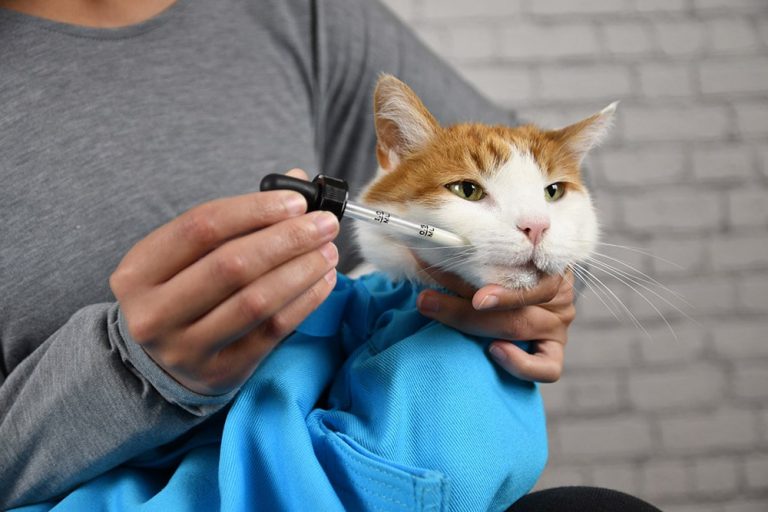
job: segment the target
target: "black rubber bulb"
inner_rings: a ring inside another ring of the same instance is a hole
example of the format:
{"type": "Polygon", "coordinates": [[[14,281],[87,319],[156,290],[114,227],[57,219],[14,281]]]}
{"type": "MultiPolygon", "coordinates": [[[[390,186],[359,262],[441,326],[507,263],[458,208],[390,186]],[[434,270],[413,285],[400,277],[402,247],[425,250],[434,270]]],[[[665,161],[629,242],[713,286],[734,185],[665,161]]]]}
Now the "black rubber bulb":
{"type": "Polygon", "coordinates": [[[291,190],[299,193],[306,198],[308,206],[307,211],[325,210],[335,214],[340,221],[345,211],[348,194],[348,184],[343,180],[319,174],[310,182],[281,174],[269,174],[262,179],[260,186],[260,191],[279,190],[291,190]]]}

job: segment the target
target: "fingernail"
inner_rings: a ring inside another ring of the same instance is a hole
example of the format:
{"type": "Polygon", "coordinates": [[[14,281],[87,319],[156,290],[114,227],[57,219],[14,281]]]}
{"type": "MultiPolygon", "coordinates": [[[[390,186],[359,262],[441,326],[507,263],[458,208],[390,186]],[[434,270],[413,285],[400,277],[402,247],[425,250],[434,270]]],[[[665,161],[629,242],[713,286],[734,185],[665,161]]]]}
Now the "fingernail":
{"type": "Polygon", "coordinates": [[[334,285],[337,278],[337,273],[335,269],[333,269],[327,273],[324,277],[324,278],[329,284],[334,285]]]}
{"type": "Polygon", "coordinates": [[[286,175],[293,177],[296,177],[302,179],[306,179],[306,172],[299,168],[294,168],[286,172],[286,175]]]}
{"type": "Polygon", "coordinates": [[[419,309],[424,312],[433,313],[437,313],[439,310],[439,301],[434,297],[430,295],[425,295],[420,298],[419,304],[419,309]]]}
{"type": "Polygon", "coordinates": [[[284,202],[284,206],[287,212],[291,215],[299,215],[305,212],[306,206],[306,201],[303,196],[297,193],[290,193],[285,197],[284,202]]]}
{"type": "Polygon", "coordinates": [[[335,265],[338,260],[338,250],[333,243],[329,243],[320,248],[321,253],[330,264],[335,265]]]}
{"type": "Polygon", "coordinates": [[[313,219],[320,235],[322,236],[326,236],[330,235],[335,232],[338,224],[338,219],[332,214],[328,212],[319,212],[313,219]]]}
{"type": "Polygon", "coordinates": [[[495,307],[499,304],[499,300],[497,296],[493,295],[488,295],[483,298],[479,305],[478,304],[477,310],[481,310],[488,309],[495,307]]]}
{"type": "Polygon", "coordinates": [[[493,345],[489,348],[489,352],[494,359],[499,362],[502,362],[506,360],[506,354],[502,349],[495,345],[493,345]]]}

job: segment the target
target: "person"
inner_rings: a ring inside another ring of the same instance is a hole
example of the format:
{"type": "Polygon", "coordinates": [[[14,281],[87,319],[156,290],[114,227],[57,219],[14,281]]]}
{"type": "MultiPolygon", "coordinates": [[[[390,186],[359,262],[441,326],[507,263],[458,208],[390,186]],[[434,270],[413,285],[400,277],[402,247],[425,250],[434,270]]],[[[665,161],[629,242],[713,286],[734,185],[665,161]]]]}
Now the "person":
{"type": "MultiPolygon", "coordinates": [[[[373,85],[380,72],[393,73],[412,86],[442,123],[465,121],[516,124],[515,116],[491,104],[431,52],[378,1],[234,0],[212,3],[199,0],[61,0],[57,2],[0,0],[0,195],[0,495],[2,508],[49,499],[150,449],[169,443],[217,415],[275,346],[321,303],[333,287],[336,269],[349,270],[358,263],[348,232],[328,213],[304,214],[305,204],[291,192],[251,192],[266,173],[295,167],[345,178],[357,191],[375,169],[375,138],[370,106],[373,85]]],[[[559,379],[568,327],[575,315],[571,280],[548,276],[537,288],[520,294],[493,285],[474,291],[453,276],[435,274],[458,297],[427,290],[418,299],[423,314],[464,331],[507,340],[535,340],[532,355],[499,341],[498,365],[519,378],[547,382],[559,379]]]]}

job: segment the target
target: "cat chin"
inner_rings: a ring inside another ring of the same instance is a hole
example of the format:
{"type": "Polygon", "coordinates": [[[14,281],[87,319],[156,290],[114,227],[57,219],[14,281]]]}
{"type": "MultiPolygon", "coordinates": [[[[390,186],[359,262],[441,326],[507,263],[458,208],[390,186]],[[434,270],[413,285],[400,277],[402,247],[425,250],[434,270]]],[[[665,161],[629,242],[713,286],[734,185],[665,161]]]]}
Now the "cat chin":
{"type": "Polygon", "coordinates": [[[539,283],[540,275],[537,271],[523,271],[519,272],[516,272],[506,276],[501,279],[496,283],[506,288],[519,289],[529,289],[534,287],[539,283]]]}
{"type": "Polygon", "coordinates": [[[532,264],[524,264],[526,265],[506,266],[502,267],[494,264],[491,268],[486,267],[484,272],[481,270],[480,286],[491,284],[495,284],[506,288],[515,289],[527,289],[535,287],[539,282],[542,275],[541,271],[537,267],[532,264]]]}

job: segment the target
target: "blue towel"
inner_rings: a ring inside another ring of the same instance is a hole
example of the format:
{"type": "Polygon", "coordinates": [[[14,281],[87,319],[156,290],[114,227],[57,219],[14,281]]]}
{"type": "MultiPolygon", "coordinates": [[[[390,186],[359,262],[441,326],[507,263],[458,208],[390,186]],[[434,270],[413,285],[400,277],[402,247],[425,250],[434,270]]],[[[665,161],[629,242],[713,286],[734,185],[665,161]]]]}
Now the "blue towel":
{"type": "Polygon", "coordinates": [[[485,352],[489,340],[473,338],[419,315],[415,303],[420,288],[408,282],[393,283],[379,273],[355,280],[340,276],[331,297],[267,358],[241,390],[225,417],[209,422],[173,444],[156,449],[77,488],[59,502],[20,508],[25,511],[204,511],[305,510],[332,511],[458,511],[503,510],[533,487],[543,469],[547,454],[545,418],[537,385],[515,379],[492,363],[485,352]]]}

